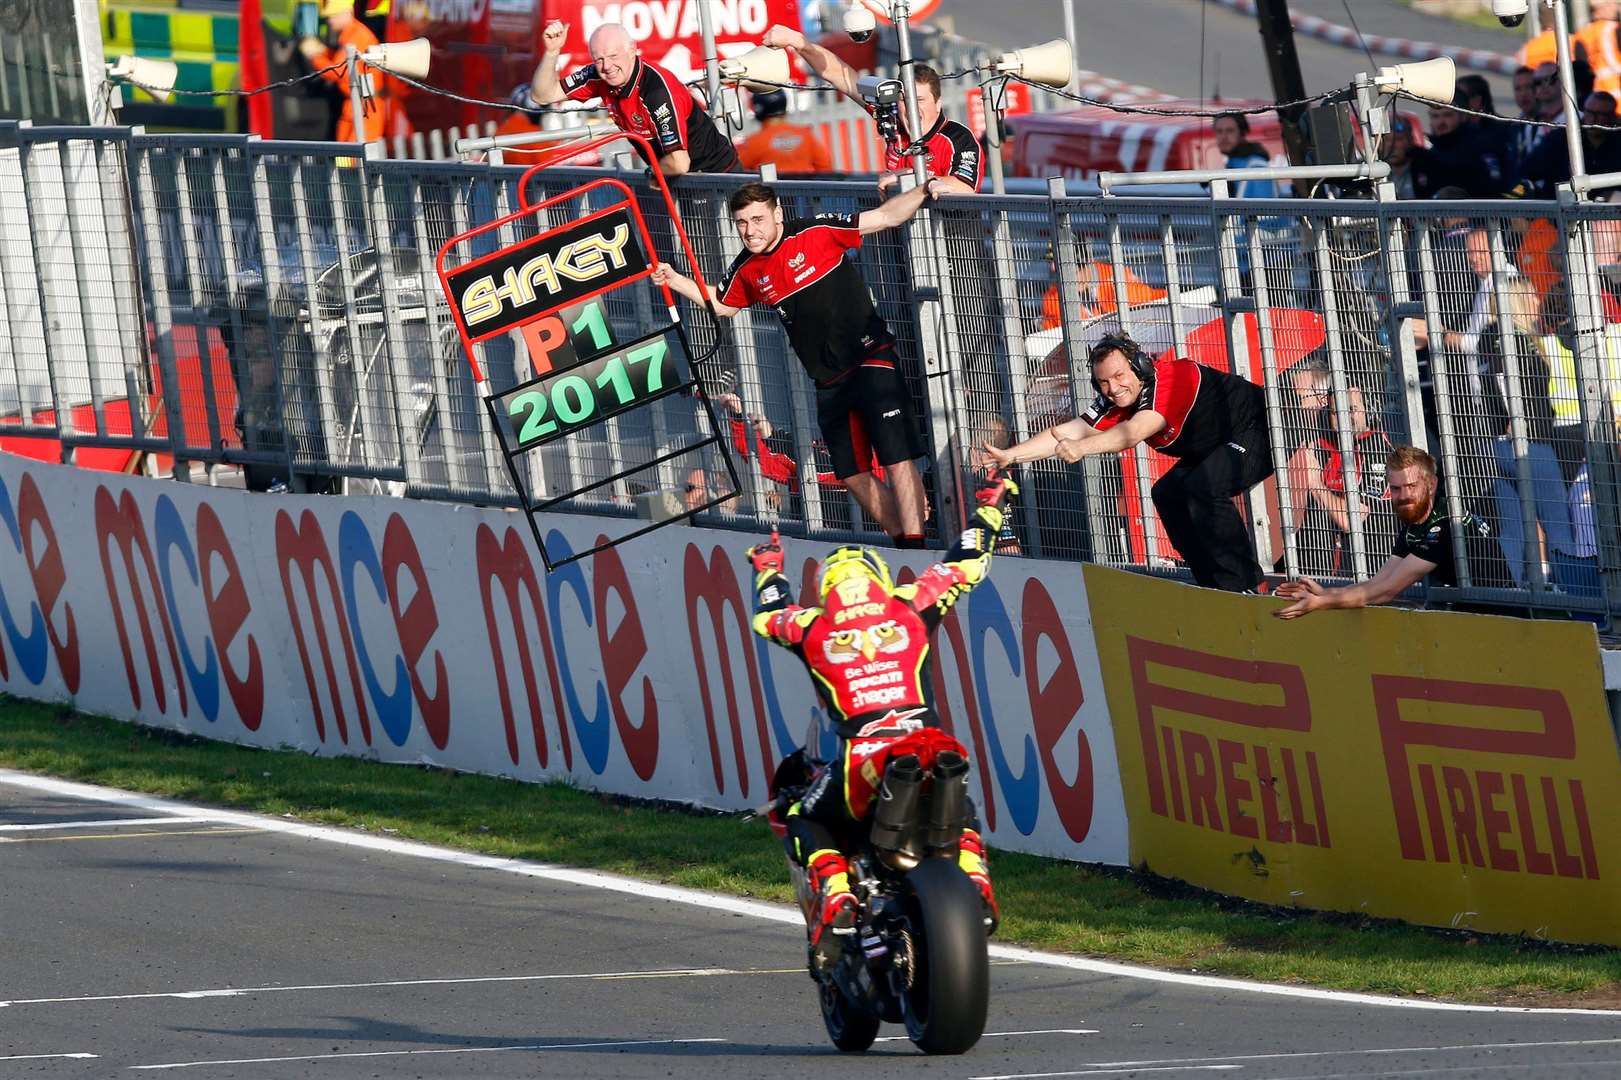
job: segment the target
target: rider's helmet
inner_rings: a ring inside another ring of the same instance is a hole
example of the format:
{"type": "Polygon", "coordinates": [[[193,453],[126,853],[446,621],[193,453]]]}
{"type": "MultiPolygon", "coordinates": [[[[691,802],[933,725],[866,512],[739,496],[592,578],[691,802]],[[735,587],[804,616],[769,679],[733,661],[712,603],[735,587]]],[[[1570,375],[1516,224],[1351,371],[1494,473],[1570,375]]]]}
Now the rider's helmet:
{"type": "Polygon", "coordinates": [[[842,583],[858,578],[863,578],[877,585],[886,597],[894,592],[894,583],[886,563],[877,552],[869,548],[850,546],[844,546],[836,550],[824,560],[821,568],[818,591],[822,604],[826,605],[830,594],[842,583]]]}

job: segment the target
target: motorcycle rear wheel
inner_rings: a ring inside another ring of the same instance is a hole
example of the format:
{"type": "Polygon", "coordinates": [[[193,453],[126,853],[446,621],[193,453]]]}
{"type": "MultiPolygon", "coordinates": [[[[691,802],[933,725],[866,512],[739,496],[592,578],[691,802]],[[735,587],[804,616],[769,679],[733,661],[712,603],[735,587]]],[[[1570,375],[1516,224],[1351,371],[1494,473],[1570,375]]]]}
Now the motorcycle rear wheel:
{"type": "Polygon", "coordinates": [[[914,941],[913,971],[902,997],[903,1018],[909,1039],[927,1054],[961,1054],[972,1048],[983,1034],[988,1007],[989,973],[983,906],[977,887],[952,861],[928,858],[908,874],[908,915],[914,941]]]}
{"type": "Polygon", "coordinates": [[[859,1052],[867,1050],[875,1041],[880,1025],[880,1018],[873,1013],[854,1004],[828,976],[820,976],[817,981],[821,1008],[824,1023],[831,1040],[840,1051],[859,1052]]]}

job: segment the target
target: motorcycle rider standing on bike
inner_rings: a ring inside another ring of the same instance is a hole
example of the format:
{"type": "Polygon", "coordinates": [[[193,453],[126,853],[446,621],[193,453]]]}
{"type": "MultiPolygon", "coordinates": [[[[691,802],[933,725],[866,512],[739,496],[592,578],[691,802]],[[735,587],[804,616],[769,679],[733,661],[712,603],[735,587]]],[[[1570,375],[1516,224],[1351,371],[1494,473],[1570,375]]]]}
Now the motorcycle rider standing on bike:
{"type": "MultiPolygon", "coordinates": [[[[806,664],[841,741],[836,758],[811,780],[802,798],[788,808],[785,821],[772,814],[792,861],[805,870],[817,893],[816,911],[808,913],[811,947],[819,962],[829,963],[855,926],[857,905],[849,886],[847,858],[837,839],[867,819],[883,778],[887,747],[902,753],[959,745],[937,727],[928,668],[933,633],[955,602],[986,578],[1009,500],[1019,491],[1013,480],[993,477],[976,493],[977,509],[955,546],[911,584],[896,587],[882,558],[870,548],[840,547],[823,562],[817,583],[821,607],[805,608],[791,603],[792,587],[783,573],[784,552],[774,533],[773,542],[749,548],[745,555],[755,572],[755,632],[792,651],[806,664]]],[[[1000,917],[970,800],[957,863],[980,890],[992,933],[1000,917]]]]}

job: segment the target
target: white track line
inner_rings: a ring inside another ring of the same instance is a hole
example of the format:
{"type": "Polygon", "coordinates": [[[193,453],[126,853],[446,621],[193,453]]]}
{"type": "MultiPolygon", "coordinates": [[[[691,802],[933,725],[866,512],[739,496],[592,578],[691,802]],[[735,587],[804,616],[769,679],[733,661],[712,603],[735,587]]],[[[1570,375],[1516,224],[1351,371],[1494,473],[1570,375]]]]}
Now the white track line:
{"type": "Polygon", "coordinates": [[[71,1004],[164,999],[189,1000],[245,996],[286,992],[304,992],[425,986],[553,981],[587,981],[632,978],[668,978],[759,974],[753,971],[695,968],[593,973],[563,973],[509,976],[397,980],[357,983],[243,987],[114,995],[92,995],[68,997],[0,1000],[0,1008],[39,1005],[71,1004]]]}
{"type": "MultiPolygon", "coordinates": [[[[1099,1034],[1099,1029],[1041,1029],[1039,1030],[995,1032],[985,1032],[981,1035],[980,1039],[999,1038],[1007,1038],[1046,1035],[1082,1035],[1099,1034]]],[[[905,1042],[910,1041],[908,1036],[888,1036],[876,1038],[875,1042],[905,1042]]]]}
{"type": "Polygon", "coordinates": [[[0,1056],[0,1062],[31,1060],[62,1059],[96,1059],[98,1055],[91,1053],[67,1053],[0,1056]]]}
{"type": "Polygon", "coordinates": [[[46,831],[162,824],[208,823],[216,819],[207,817],[187,816],[166,816],[158,817],[106,819],[90,821],[13,824],[0,824],[0,832],[46,831]]]}
{"type": "Polygon", "coordinates": [[[164,1070],[196,1067],[343,1059],[355,1059],[406,1056],[489,1053],[524,1051],[548,1051],[705,1043],[720,1043],[728,1041],[720,1038],[686,1038],[678,1039],[626,1040],[568,1044],[538,1044],[483,1047],[337,1053],[244,1059],[195,1061],[129,1066],[131,1070],[164,1070]]]}
{"type": "MultiPolygon", "coordinates": [[[[681,903],[801,927],[804,920],[796,907],[775,905],[596,872],[464,852],[367,833],[230,810],[218,810],[107,788],[0,769],[0,783],[55,795],[104,802],[154,814],[205,815],[207,820],[367,850],[524,876],[625,894],[641,898],[681,903]]],[[[1410,1000],[1378,995],[1255,982],[1172,971],[1005,946],[991,946],[992,958],[1124,978],[1222,991],[1252,993],[1346,1004],[1436,1011],[1525,1014],[1621,1016],[1621,1010],[1500,1006],[1410,1000]]]]}
{"type": "MultiPolygon", "coordinates": [[[[1525,1063],[1484,1065],[1478,1064],[1405,1070],[1382,1070],[1372,1074],[1363,1071],[1354,1073],[1304,1074],[1293,1077],[1275,1078],[1270,1080],[1365,1080],[1370,1076],[1384,1078],[1418,1076],[1439,1076],[1447,1074],[1464,1073],[1474,1076],[1496,1071],[1515,1070],[1523,1074],[1527,1067],[1525,1063]]],[[[1621,1064],[1621,1060],[1603,1060],[1599,1061],[1561,1062],[1556,1064],[1560,1070],[1605,1068],[1611,1070],[1610,1075],[1616,1076],[1615,1067],[1621,1064]]]]}
{"type": "Polygon", "coordinates": [[[1221,1072],[1226,1069],[1243,1069],[1243,1065],[1155,1065],[1146,1069],[1138,1069],[1131,1067],[1124,1069],[1107,1069],[1103,1064],[1095,1069],[1074,1069],[1069,1072],[1025,1072],[1019,1077],[1077,1077],[1110,1077],[1121,1072],[1127,1072],[1135,1077],[1146,1072],[1221,1072]]]}
{"type": "Polygon", "coordinates": [[[1185,1068],[1200,1067],[1215,1063],[1268,1061],[1463,1051],[1475,1052],[1482,1051],[1596,1046],[1621,1044],[1621,1038],[1601,1039],[1515,1042],[1409,1047],[1393,1047],[1238,1055],[1226,1055],[1195,1058],[1100,1062],[1083,1069],[1074,1071],[984,1075],[974,1076],[969,1080],[1044,1080],[1048,1078],[1086,1075],[1097,1069],[1121,1070],[1139,1068],[1173,1066],[1185,1068]]]}

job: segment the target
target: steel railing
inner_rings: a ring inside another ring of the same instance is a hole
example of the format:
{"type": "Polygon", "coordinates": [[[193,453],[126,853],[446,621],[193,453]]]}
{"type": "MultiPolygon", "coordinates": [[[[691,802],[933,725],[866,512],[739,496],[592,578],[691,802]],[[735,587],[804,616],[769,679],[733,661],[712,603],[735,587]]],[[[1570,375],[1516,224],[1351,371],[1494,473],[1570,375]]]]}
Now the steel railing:
{"type": "MultiPolygon", "coordinates": [[[[1410,441],[1436,452],[1449,506],[1486,524],[1457,541],[1461,588],[1447,598],[1512,608],[1605,613],[1621,608],[1621,472],[1615,427],[1621,407],[1621,208],[1605,204],[1068,197],[1058,180],[1046,196],[949,197],[907,227],[871,236],[854,255],[900,347],[930,451],[927,469],[937,536],[956,528],[984,442],[1007,444],[1084,410],[1091,394],[1084,352],[1106,329],[1126,329],[1148,345],[1241,373],[1265,385],[1277,476],[1250,498],[1250,518],[1263,562],[1281,573],[1363,579],[1387,558],[1395,522],[1381,482],[1385,450],[1410,441]]],[[[352,485],[418,497],[510,505],[514,498],[431,265],[446,239],[518,207],[519,167],[358,157],[355,147],[0,123],[0,343],[0,439],[57,440],[66,460],[88,447],[120,452],[183,477],[238,469],[250,486],[329,491],[352,485]]],[[[816,429],[814,395],[771,312],[757,308],[722,326],[693,306],[684,312],[696,349],[721,346],[706,370],[745,481],[737,502],[702,516],[707,524],[836,539],[877,535],[833,476],[816,429]]],[[[1179,573],[1148,494],[1166,460],[1146,452],[1069,466],[1049,461],[1026,467],[1024,501],[1006,550],[1179,573]]],[[[534,467],[577,487],[708,422],[690,399],[673,399],[654,416],[616,422],[548,449],[534,467]]],[[[737,176],[687,176],[674,186],[704,277],[717,281],[740,248],[724,208],[737,176]]],[[[869,209],[878,199],[871,183],[793,180],[777,184],[789,215],[869,209]]],[[[600,513],[645,513],[646,487],[616,481],[573,508],[600,513]]],[[[634,288],[608,298],[608,317],[628,330],[662,316],[634,288]]],[[[678,496],[719,463],[672,458],[656,483],[678,496]]],[[[602,170],[557,167],[539,175],[532,201],[576,187],[602,170]]],[[[482,346],[496,379],[517,379],[522,353],[503,338],[482,346]]],[[[680,263],[661,201],[642,204],[662,257],[680,263]]]]}

